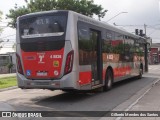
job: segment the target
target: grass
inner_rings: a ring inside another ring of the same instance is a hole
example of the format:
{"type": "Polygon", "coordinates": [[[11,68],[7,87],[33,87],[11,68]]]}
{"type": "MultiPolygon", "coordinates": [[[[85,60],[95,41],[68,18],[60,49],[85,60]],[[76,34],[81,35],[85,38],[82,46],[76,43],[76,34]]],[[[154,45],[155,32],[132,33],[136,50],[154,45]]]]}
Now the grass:
{"type": "Polygon", "coordinates": [[[17,86],[17,81],[16,77],[3,77],[5,78],[0,78],[0,89],[6,88],[14,86],[17,86]]]}

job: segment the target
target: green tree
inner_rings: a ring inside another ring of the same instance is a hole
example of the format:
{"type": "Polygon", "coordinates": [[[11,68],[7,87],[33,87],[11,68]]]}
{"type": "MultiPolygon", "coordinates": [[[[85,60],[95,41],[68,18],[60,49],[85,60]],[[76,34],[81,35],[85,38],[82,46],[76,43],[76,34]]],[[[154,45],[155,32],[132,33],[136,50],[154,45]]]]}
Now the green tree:
{"type": "Polygon", "coordinates": [[[7,64],[8,70],[9,71],[7,72],[12,73],[12,68],[14,64],[10,62],[7,64]]]}
{"type": "Polygon", "coordinates": [[[14,28],[15,26],[16,21],[17,17],[18,17],[25,14],[35,12],[43,11],[54,10],[54,9],[59,10],[71,10],[85,15],[88,16],[92,17],[94,14],[98,16],[99,20],[104,17],[107,10],[104,10],[101,5],[96,5],[93,0],[29,0],[31,1],[25,0],[26,4],[26,5],[21,7],[17,7],[17,3],[13,9],[10,9],[9,14],[5,15],[8,16],[6,17],[12,20],[7,24],[14,28]]]}

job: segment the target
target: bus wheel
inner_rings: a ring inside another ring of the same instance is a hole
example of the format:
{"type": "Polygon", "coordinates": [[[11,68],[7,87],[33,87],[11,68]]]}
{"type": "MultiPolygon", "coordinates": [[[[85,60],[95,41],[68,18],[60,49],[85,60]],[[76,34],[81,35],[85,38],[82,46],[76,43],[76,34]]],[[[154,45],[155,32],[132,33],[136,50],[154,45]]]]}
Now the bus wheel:
{"type": "Polygon", "coordinates": [[[111,70],[107,70],[106,74],[105,79],[104,91],[107,91],[111,89],[112,88],[113,80],[113,74],[111,70]]]}

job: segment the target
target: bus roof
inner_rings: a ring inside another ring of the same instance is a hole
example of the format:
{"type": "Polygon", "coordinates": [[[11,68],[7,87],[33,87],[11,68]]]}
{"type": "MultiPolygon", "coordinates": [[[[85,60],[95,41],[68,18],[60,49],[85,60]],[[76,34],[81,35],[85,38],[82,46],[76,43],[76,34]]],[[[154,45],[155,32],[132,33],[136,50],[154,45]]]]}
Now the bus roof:
{"type": "MultiPolygon", "coordinates": [[[[92,24],[95,24],[97,26],[98,24],[99,27],[106,28],[113,31],[124,34],[124,35],[136,38],[140,38],[144,40],[145,40],[145,38],[134,34],[121,29],[116,27],[112,25],[107,23],[108,22],[99,21],[90,17],[84,15],[71,11],[69,12],[72,12],[74,14],[78,15],[78,16],[83,18],[88,19],[88,22],[92,24]]],[[[85,21],[87,22],[87,20],[85,21]]]]}

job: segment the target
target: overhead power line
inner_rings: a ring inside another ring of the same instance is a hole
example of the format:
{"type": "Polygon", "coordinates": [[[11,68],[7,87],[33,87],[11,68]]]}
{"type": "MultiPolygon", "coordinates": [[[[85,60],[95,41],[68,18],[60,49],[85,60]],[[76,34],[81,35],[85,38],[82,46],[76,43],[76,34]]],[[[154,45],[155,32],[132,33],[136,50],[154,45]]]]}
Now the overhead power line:
{"type": "Polygon", "coordinates": [[[147,28],[152,29],[153,29],[149,34],[148,32],[148,36],[149,36],[159,30],[160,30],[160,24],[150,25],[145,25],[147,24],[141,25],[118,25],[115,23],[112,24],[116,26],[129,27],[144,27],[145,35],[146,33],[147,28]]]}
{"type": "MultiPolygon", "coordinates": [[[[121,25],[114,23],[112,24],[116,26],[129,27],[144,27],[144,25],[121,25]]],[[[148,25],[145,27],[155,29],[157,30],[160,30],[160,28],[155,27],[158,26],[160,26],[160,24],[157,24],[153,25],[148,25]]]]}

